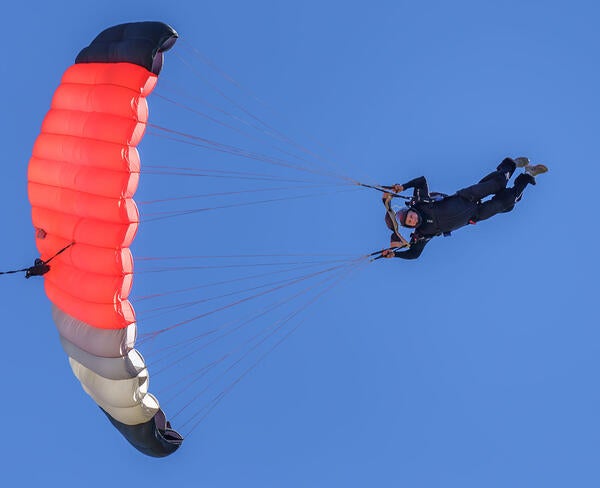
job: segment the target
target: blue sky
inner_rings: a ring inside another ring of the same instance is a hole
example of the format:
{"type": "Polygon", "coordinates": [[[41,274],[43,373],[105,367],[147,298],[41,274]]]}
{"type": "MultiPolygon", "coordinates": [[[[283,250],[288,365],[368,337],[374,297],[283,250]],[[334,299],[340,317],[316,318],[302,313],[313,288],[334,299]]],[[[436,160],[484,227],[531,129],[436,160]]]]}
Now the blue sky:
{"type": "MultiPolygon", "coordinates": [[[[350,177],[388,185],[426,174],[432,188],[449,193],[482,177],[504,157],[526,155],[551,167],[513,212],[433,241],[417,262],[378,261],[361,268],[304,311],[300,327],[254,367],[193,432],[178,453],[164,460],[145,458],[129,447],[78,386],[58,341],[41,281],[8,275],[0,280],[5,320],[1,386],[5,439],[0,450],[5,479],[13,486],[106,486],[118,482],[216,487],[529,487],[598,487],[599,436],[597,370],[600,345],[596,314],[598,260],[595,248],[599,232],[595,224],[600,72],[597,65],[599,7],[593,1],[421,2],[262,1],[94,2],[59,1],[12,4],[4,9],[8,26],[2,70],[4,161],[2,269],[25,266],[36,257],[26,185],[27,160],[54,90],[79,50],[106,26],[134,20],[162,20],[172,25],[182,37],[168,57],[156,94],[187,96],[187,102],[211,90],[185,65],[195,47],[240,83],[241,91],[213,71],[211,80],[273,126],[336,163],[337,170],[350,177]]],[[[143,224],[134,249],[136,256],[169,256],[254,254],[319,254],[357,256],[385,246],[388,236],[378,195],[368,189],[199,214],[143,224]]],[[[241,169],[240,160],[148,135],[140,148],[144,164],[241,169]]],[[[173,107],[158,97],[150,98],[151,122],[233,145],[241,142],[193,113],[173,107]]],[[[137,295],[170,286],[184,287],[235,276],[235,269],[136,276],[137,295]]],[[[164,178],[143,175],[139,199],[212,191],[217,183],[207,178],[164,178]]],[[[152,388],[165,389],[182,371],[151,379],[152,388]]],[[[277,168],[253,161],[246,171],[280,175],[277,168]]],[[[273,146],[247,143],[247,149],[265,151],[273,146]]]]}

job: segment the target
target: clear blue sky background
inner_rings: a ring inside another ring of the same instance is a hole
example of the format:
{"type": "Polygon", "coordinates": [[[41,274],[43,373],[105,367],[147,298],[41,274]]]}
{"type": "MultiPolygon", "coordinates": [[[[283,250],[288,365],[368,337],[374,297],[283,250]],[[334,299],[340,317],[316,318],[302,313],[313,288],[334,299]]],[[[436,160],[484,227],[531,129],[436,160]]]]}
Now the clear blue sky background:
{"type": "MultiPolygon", "coordinates": [[[[26,266],[36,256],[26,191],[26,170],[31,148],[60,77],[80,49],[105,27],[126,21],[161,20],[174,25],[187,46],[195,46],[278,112],[274,125],[307,144],[316,139],[330,148],[346,174],[385,184],[425,174],[434,189],[450,192],[483,176],[505,156],[526,155],[551,167],[513,212],[432,242],[418,262],[377,261],[351,277],[306,312],[303,326],[271,354],[227,396],[174,456],[161,461],[141,456],[124,441],[81,390],[71,373],[52,322],[41,281],[12,276],[0,278],[4,323],[0,392],[4,423],[0,454],[4,486],[106,487],[117,484],[222,487],[598,487],[600,482],[598,359],[600,348],[597,314],[597,199],[600,72],[598,68],[600,8],[595,1],[312,1],[120,1],[89,2],[58,0],[51,2],[13,2],[4,8],[4,56],[1,64],[2,130],[4,142],[2,268],[26,266]]],[[[240,237],[252,252],[336,252],[358,255],[384,246],[387,236],[378,195],[366,190],[294,204],[225,212],[207,220],[201,215],[172,221],[153,243],[152,252],[189,254],[220,251],[238,252],[240,237]],[[229,239],[235,218],[273,228],[229,239]]],[[[157,102],[152,117],[175,128],[186,124],[202,136],[197,120],[170,120],[157,102]]],[[[200,89],[192,76],[180,80],[168,58],[163,79],[200,89]]],[[[166,147],[150,137],[140,148],[146,160],[166,147]]],[[[173,152],[161,162],[176,164],[180,156],[173,152]]],[[[212,154],[196,153],[198,165],[212,154]]]]}

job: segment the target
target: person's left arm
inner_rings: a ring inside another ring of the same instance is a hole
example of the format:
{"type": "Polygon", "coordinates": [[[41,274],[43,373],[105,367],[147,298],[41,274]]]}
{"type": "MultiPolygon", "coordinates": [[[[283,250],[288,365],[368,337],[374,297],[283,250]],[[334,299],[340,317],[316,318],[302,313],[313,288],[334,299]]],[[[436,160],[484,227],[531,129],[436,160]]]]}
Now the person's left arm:
{"type": "Polygon", "coordinates": [[[402,251],[399,249],[388,249],[381,253],[384,258],[390,258],[394,257],[409,260],[413,260],[419,258],[425,246],[429,241],[431,239],[421,239],[411,244],[409,250],[402,251]]]}

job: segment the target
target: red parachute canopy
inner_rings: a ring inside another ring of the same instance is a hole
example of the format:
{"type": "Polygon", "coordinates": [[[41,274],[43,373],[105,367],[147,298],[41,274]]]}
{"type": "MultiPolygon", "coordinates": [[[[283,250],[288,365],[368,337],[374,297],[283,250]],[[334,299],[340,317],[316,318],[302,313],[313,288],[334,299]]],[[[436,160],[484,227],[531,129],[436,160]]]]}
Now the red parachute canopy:
{"type": "Polygon", "coordinates": [[[51,269],[45,276],[45,288],[53,309],[53,316],[73,370],[85,390],[105,412],[111,421],[136,448],[150,456],[166,456],[178,448],[183,438],[170,427],[156,399],[148,391],[148,374],[143,358],[133,347],[136,330],[134,309],[128,299],[132,283],[133,259],[129,249],[138,228],[139,216],[133,197],[139,180],[140,160],[136,147],[143,137],[148,117],[147,97],[155,87],[162,65],[163,53],[175,44],[177,33],[169,26],[160,22],[140,22],[113,26],[100,33],[89,46],[80,52],[74,65],[67,69],[55,94],[34,146],[28,173],[28,189],[37,246],[44,261],[51,258],[60,250],[74,243],[52,261],[51,269]]]}

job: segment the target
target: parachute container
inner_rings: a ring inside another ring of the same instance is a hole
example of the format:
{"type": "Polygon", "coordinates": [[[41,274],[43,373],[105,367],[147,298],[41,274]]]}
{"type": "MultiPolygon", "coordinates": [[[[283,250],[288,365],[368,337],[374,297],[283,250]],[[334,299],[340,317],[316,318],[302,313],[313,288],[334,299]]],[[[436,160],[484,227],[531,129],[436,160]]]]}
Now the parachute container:
{"type": "Polygon", "coordinates": [[[177,450],[184,439],[169,424],[156,398],[148,392],[149,374],[142,356],[134,347],[136,332],[135,310],[128,299],[133,280],[133,258],[129,249],[138,228],[139,214],[133,198],[139,181],[140,159],[136,148],[144,134],[148,117],[147,96],[152,92],[162,67],[163,53],[173,46],[178,36],[170,26],[160,22],[138,22],[113,26],[100,33],[77,57],[74,65],[66,69],[33,148],[28,170],[28,188],[37,247],[44,261],[71,243],[75,244],[52,260],[51,269],[44,277],[46,294],[52,303],[52,315],[73,372],[84,389],[103,411],[112,423],[135,448],[150,456],[163,457],[177,450]]]}

